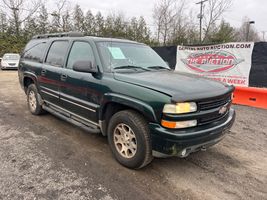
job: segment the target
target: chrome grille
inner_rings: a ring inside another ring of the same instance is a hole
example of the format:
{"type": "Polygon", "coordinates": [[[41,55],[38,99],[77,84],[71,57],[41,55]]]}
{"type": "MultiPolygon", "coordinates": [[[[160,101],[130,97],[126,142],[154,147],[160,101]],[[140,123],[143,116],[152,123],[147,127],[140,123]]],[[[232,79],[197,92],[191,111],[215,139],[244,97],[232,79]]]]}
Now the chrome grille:
{"type": "Polygon", "coordinates": [[[229,111],[231,104],[231,93],[226,95],[225,95],[222,97],[218,97],[210,100],[210,99],[205,101],[205,100],[198,103],[199,109],[199,111],[210,111],[209,114],[203,116],[198,120],[198,124],[201,125],[207,124],[210,123],[221,120],[227,117],[229,113],[229,111]],[[218,111],[224,106],[228,107],[227,108],[226,112],[222,114],[218,111]]]}
{"type": "Polygon", "coordinates": [[[198,123],[200,124],[198,125],[203,125],[205,124],[214,122],[222,119],[228,116],[229,112],[227,111],[225,114],[221,115],[222,114],[217,114],[212,116],[204,117],[206,118],[201,118],[198,123]]]}
{"type": "Polygon", "coordinates": [[[212,109],[220,107],[230,102],[231,100],[231,94],[229,94],[225,96],[217,99],[206,101],[200,102],[198,103],[200,111],[203,111],[212,109]]]}

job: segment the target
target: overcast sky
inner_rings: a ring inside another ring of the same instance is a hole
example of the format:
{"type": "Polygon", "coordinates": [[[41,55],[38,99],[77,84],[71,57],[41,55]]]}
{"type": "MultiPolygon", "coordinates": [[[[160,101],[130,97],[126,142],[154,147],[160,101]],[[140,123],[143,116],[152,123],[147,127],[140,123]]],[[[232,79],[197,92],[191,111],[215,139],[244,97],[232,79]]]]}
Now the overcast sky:
{"type": "MultiPolygon", "coordinates": [[[[124,13],[126,17],[139,16],[141,15],[144,16],[148,24],[152,27],[153,23],[152,12],[154,5],[158,0],[97,0],[69,0],[72,7],[77,3],[81,6],[84,11],[86,11],[89,9],[95,13],[100,10],[105,15],[111,12],[115,12],[120,11],[124,13]]],[[[251,20],[255,21],[255,26],[261,37],[262,35],[261,31],[267,31],[267,0],[233,0],[233,6],[223,16],[226,21],[230,22],[233,26],[238,27],[241,25],[243,17],[246,16],[251,20]]],[[[199,5],[194,4],[200,0],[188,0],[188,6],[192,6],[192,8],[196,10],[196,16],[197,16],[199,9],[199,5]]],[[[198,22],[196,17],[196,24],[198,22]]]]}

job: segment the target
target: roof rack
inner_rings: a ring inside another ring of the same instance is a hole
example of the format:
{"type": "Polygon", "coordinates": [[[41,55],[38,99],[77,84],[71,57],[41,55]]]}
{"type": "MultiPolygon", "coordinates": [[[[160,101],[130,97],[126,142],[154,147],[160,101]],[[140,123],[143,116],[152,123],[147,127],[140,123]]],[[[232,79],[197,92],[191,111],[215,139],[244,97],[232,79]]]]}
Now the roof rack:
{"type": "Polygon", "coordinates": [[[52,37],[83,37],[84,35],[83,33],[79,32],[65,32],[61,33],[52,33],[46,34],[36,35],[31,38],[33,39],[49,38],[52,37]]]}

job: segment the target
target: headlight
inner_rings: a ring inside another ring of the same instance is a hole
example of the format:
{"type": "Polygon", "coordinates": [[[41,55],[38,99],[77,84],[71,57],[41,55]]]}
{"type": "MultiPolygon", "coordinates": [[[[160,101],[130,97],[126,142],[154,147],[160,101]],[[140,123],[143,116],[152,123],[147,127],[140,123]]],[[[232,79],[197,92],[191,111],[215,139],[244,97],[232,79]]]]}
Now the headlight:
{"type": "Polygon", "coordinates": [[[195,102],[185,102],[185,103],[169,104],[165,104],[164,108],[163,109],[163,113],[174,114],[180,114],[185,113],[196,112],[197,110],[197,106],[195,102]]]}

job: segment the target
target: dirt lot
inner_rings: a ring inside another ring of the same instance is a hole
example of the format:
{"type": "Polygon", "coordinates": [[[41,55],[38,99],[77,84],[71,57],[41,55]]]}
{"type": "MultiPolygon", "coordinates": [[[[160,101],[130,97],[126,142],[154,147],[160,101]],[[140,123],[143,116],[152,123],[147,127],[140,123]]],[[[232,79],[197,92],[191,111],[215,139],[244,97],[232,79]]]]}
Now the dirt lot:
{"type": "Polygon", "coordinates": [[[155,159],[147,168],[137,171],[130,170],[121,166],[113,159],[105,137],[83,131],[49,114],[38,117],[30,114],[27,108],[25,95],[19,85],[16,71],[0,71],[0,199],[101,199],[105,200],[114,199],[172,199],[267,199],[267,110],[239,106],[235,106],[237,113],[236,122],[230,134],[220,143],[204,152],[195,153],[184,159],[177,158],[161,159],[155,159]]]}

